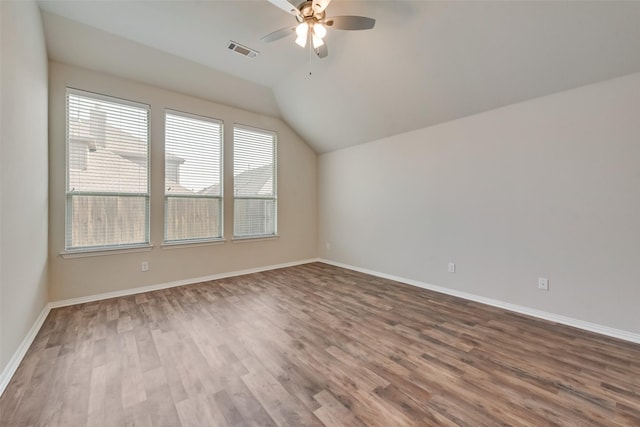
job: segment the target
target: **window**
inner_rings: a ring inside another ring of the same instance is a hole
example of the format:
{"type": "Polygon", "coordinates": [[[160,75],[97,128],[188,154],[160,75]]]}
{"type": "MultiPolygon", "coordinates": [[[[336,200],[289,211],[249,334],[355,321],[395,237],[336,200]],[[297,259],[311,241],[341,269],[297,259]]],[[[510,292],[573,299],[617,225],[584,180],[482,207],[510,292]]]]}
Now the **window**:
{"type": "Polygon", "coordinates": [[[216,120],[167,110],[165,117],[165,235],[164,239],[167,243],[208,241],[222,238],[223,234],[222,214],[223,210],[222,147],[222,123],[216,120]]]}
{"type": "Polygon", "coordinates": [[[71,89],[67,89],[66,104],[66,208],[65,249],[72,250],[101,249],[149,245],[149,106],[71,89]]]}
{"type": "Polygon", "coordinates": [[[273,236],[277,233],[277,179],[276,133],[235,125],[234,133],[234,236],[238,238],[273,236]]]}

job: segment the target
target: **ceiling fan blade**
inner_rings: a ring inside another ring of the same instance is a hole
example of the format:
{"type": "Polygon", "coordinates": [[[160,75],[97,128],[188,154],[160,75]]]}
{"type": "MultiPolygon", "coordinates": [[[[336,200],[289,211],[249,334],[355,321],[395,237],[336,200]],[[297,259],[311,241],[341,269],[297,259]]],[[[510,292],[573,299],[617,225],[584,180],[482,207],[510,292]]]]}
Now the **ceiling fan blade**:
{"type": "Polygon", "coordinates": [[[320,13],[320,12],[324,11],[331,1],[332,0],[313,0],[312,7],[314,12],[320,13]]]}
{"type": "Polygon", "coordinates": [[[290,3],[289,1],[285,0],[268,0],[270,3],[284,11],[288,13],[297,17],[302,17],[300,12],[297,8],[297,7],[290,3]]]}
{"type": "Polygon", "coordinates": [[[295,32],[295,27],[286,27],[275,31],[261,38],[261,42],[262,41],[266,43],[275,41],[294,34],[295,32]]]}
{"type": "Polygon", "coordinates": [[[323,58],[327,57],[328,53],[326,42],[321,46],[319,47],[314,49],[315,52],[318,57],[322,59],[323,58]]]}
{"type": "Polygon", "coordinates": [[[337,17],[327,18],[324,23],[327,26],[338,29],[343,30],[365,30],[373,28],[375,24],[375,19],[366,17],[358,16],[335,16],[337,17]]]}

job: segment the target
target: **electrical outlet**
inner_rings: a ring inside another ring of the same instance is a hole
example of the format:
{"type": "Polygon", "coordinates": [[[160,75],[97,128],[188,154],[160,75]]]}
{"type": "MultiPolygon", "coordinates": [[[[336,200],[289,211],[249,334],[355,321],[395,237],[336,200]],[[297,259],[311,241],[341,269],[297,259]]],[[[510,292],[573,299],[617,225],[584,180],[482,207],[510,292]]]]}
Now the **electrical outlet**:
{"type": "Polygon", "coordinates": [[[448,265],[448,272],[451,273],[455,273],[456,269],[455,263],[451,262],[449,262],[448,265]]]}
{"type": "Polygon", "coordinates": [[[549,280],[546,278],[538,278],[538,289],[548,291],[549,289],[549,280]]]}
{"type": "Polygon", "coordinates": [[[149,271],[149,263],[148,261],[145,261],[141,262],[141,270],[142,272],[146,272],[149,271]]]}
{"type": "Polygon", "coordinates": [[[330,242],[326,242],[326,249],[330,250],[331,248],[331,244],[330,242]]]}

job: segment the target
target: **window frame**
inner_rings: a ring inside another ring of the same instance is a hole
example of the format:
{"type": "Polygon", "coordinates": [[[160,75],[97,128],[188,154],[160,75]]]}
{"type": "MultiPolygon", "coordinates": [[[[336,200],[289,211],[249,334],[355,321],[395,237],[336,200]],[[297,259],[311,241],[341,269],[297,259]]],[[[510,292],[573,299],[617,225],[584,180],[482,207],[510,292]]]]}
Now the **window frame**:
{"type": "Polygon", "coordinates": [[[150,240],[150,208],[151,164],[151,108],[149,104],[70,87],[66,87],[64,100],[65,104],[65,212],[64,247],[63,255],[75,254],[109,252],[120,250],[124,252],[138,249],[143,251],[152,247],[150,240]],[[70,95],[74,95],[141,109],[146,111],[146,193],[96,191],[70,191],[70,130],[69,99],[70,95]],[[73,225],[72,216],[73,212],[72,205],[74,196],[89,197],[143,197],[145,208],[144,216],[145,222],[143,233],[144,241],[131,243],[82,246],[71,246],[73,234],[69,230],[73,225]]]}
{"type": "Polygon", "coordinates": [[[173,109],[164,108],[164,144],[163,183],[163,242],[162,246],[167,247],[184,245],[213,244],[225,241],[224,210],[224,122],[223,120],[173,109]],[[166,172],[167,116],[169,114],[207,122],[215,123],[220,126],[220,134],[219,147],[220,151],[219,162],[220,195],[216,196],[196,195],[167,195],[166,190],[166,172]],[[192,238],[186,239],[167,239],[168,198],[211,199],[217,199],[219,203],[219,219],[220,237],[215,237],[192,238]]]}
{"type": "Polygon", "coordinates": [[[279,237],[278,230],[278,139],[278,135],[276,131],[269,130],[242,124],[233,123],[233,147],[234,151],[233,156],[233,218],[233,241],[259,240],[268,240],[279,237]],[[235,188],[236,181],[235,168],[236,129],[272,136],[273,154],[273,174],[272,176],[273,196],[237,196],[235,188]],[[272,200],[274,204],[273,225],[273,233],[265,234],[240,235],[236,234],[236,200],[272,200]]]}

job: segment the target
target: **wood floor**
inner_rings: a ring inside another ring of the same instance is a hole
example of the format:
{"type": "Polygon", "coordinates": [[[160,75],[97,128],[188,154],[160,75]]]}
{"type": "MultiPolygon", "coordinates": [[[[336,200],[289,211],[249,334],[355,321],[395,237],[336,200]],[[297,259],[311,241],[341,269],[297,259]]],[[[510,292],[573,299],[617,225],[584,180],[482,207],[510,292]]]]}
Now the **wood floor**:
{"type": "Polygon", "coordinates": [[[499,426],[640,426],[640,346],[511,313],[502,310],[319,263],[300,266],[52,310],[0,401],[0,426],[322,426],[499,426]]]}

